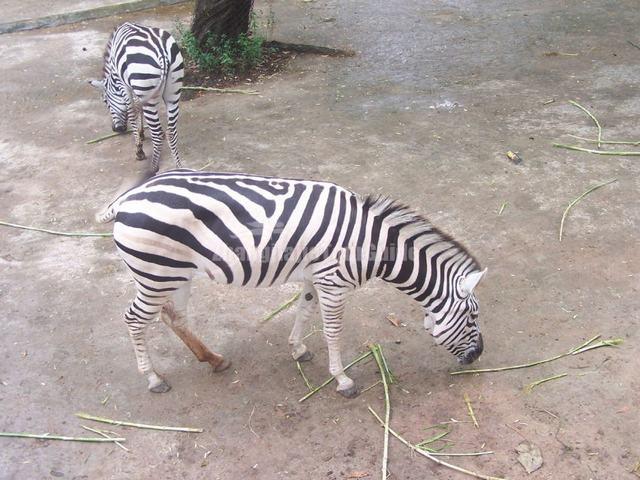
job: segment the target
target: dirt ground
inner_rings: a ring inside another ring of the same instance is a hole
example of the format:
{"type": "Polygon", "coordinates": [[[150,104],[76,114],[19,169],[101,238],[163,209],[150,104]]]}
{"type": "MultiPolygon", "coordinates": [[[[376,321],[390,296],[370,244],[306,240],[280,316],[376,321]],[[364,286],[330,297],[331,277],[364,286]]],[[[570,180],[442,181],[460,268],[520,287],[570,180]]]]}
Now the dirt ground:
{"type": "MultiPolygon", "coordinates": [[[[392,427],[415,443],[434,434],[427,426],[453,419],[450,451],[492,450],[492,456],[447,459],[468,469],[510,479],[627,479],[640,456],[639,296],[640,161],[635,157],[609,157],[552,148],[552,142],[579,143],[566,134],[594,138],[593,122],[567,100],[576,100],[598,115],[608,139],[640,140],[640,48],[640,12],[635,1],[358,0],[258,1],[255,8],[276,19],[270,37],[286,41],[355,49],[354,58],[298,56],[280,73],[253,86],[260,95],[204,95],[182,104],[180,147],[185,164],[196,169],[211,161],[210,169],[331,180],[363,193],[385,193],[411,205],[468,246],[490,273],[478,288],[485,348],[477,367],[518,364],[564,352],[596,334],[623,338],[625,343],[529,369],[475,376],[451,376],[456,360],[424,333],[419,306],[385,284],[375,282],[354,295],[346,313],[344,358],[355,358],[369,342],[381,342],[399,383],[392,388],[392,427]],[[517,461],[515,448],[524,438],[540,447],[545,465],[529,476],[517,461]],[[568,214],[563,242],[558,241],[559,220],[566,205],[591,185],[614,178],[618,181],[590,194],[568,214]],[[563,372],[567,376],[524,393],[527,383],[563,372]],[[469,423],[463,393],[471,398],[480,428],[469,423]],[[524,163],[514,166],[504,153],[518,150],[524,163]],[[392,312],[407,326],[395,327],[385,318],[392,312]]],[[[297,401],[307,390],[290,358],[287,341],[293,309],[264,324],[259,321],[298,290],[296,285],[250,291],[217,286],[204,279],[195,283],[191,308],[193,328],[210,346],[232,359],[234,368],[216,375],[203,365],[161,323],[150,326],[150,347],[158,368],[174,387],[168,394],[152,395],[138,373],[122,316],[134,290],[109,238],[67,238],[1,227],[0,236],[0,430],[83,436],[75,411],[140,422],[201,427],[205,433],[193,434],[111,428],[125,436],[130,454],[110,445],[0,438],[0,477],[4,479],[67,478],[346,479],[358,473],[380,478],[382,431],[366,407],[384,411],[383,392],[379,385],[348,401],[328,387],[303,404],[297,401]]],[[[131,138],[122,137],[87,146],[85,141],[110,132],[108,113],[86,80],[100,75],[102,52],[111,29],[125,18],[109,18],[56,28],[0,36],[0,167],[0,220],[66,231],[109,231],[91,220],[124,178],[139,169],[131,138]]],[[[389,470],[391,479],[462,479],[466,476],[433,464],[391,439],[389,470]]],[[[127,19],[173,28],[175,19],[188,19],[192,4],[129,15],[127,19]]],[[[327,353],[320,333],[307,339],[316,356],[304,371],[316,385],[328,376],[327,353]]],[[[356,365],[351,375],[363,390],[379,379],[374,363],[356,365]]],[[[162,168],[172,166],[167,148],[162,168]]]]}

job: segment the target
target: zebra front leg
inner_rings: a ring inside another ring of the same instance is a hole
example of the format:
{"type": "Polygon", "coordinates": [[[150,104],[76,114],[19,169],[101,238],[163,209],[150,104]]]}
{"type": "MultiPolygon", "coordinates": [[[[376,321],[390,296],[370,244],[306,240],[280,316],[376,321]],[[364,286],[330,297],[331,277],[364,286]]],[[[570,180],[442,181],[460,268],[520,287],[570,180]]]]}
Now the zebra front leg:
{"type": "Polygon", "coordinates": [[[208,362],[216,373],[227,369],[231,365],[230,361],[225,359],[222,355],[210,351],[187,327],[187,310],[190,288],[190,282],[174,292],[171,300],[164,305],[162,309],[161,318],[185,344],[193,353],[200,362],[208,362]]]}
{"type": "Polygon", "coordinates": [[[343,324],[342,320],[346,298],[346,289],[335,289],[322,291],[318,288],[320,306],[322,315],[323,327],[323,331],[327,342],[329,359],[329,371],[338,383],[337,392],[347,398],[352,398],[358,395],[357,387],[354,381],[345,374],[342,362],[340,348],[340,335],[343,328],[343,324]]]}
{"type": "Polygon", "coordinates": [[[294,360],[302,362],[309,361],[313,358],[313,354],[307,348],[302,339],[304,326],[309,318],[316,309],[318,302],[318,296],[311,281],[305,281],[303,290],[298,303],[298,309],[293,327],[290,335],[288,341],[292,348],[292,355],[294,360]]]}
{"type": "Polygon", "coordinates": [[[147,350],[145,331],[148,323],[156,317],[159,313],[165,300],[156,298],[149,298],[139,291],[136,297],[128,309],[125,314],[125,320],[134,348],[139,372],[146,376],[148,381],[148,389],[154,393],[164,393],[170,390],[170,386],[161,376],[157,374],[153,368],[152,362],[147,350]]]}
{"type": "Polygon", "coordinates": [[[128,111],[129,116],[128,120],[133,129],[134,139],[136,150],[136,159],[139,161],[145,160],[146,156],[143,149],[144,131],[142,110],[139,103],[135,102],[128,111]]]}
{"type": "Polygon", "coordinates": [[[151,134],[153,149],[153,153],[151,163],[151,169],[154,173],[158,172],[164,138],[164,134],[159,117],[157,103],[153,104],[145,104],[142,108],[144,116],[151,134]]]}

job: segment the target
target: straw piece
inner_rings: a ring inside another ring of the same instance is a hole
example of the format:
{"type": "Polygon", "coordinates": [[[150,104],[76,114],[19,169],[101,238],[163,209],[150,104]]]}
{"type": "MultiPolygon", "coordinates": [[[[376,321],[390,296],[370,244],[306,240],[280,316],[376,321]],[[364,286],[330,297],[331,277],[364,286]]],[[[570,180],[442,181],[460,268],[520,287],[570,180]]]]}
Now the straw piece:
{"type": "Polygon", "coordinates": [[[565,220],[569,210],[583,198],[590,193],[600,188],[617,181],[617,179],[612,179],[605,182],[596,185],[591,187],[584,192],[576,198],[568,205],[563,213],[560,225],[559,234],[559,241],[562,241],[562,237],[565,220]]]}
{"type": "Polygon", "coordinates": [[[121,421],[95,416],[83,412],[79,412],[74,415],[79,418],[115,425],[134,427],[144,429],[149,429],[167,431],[174,431],[194,433],[202,433],[203,429],[199,428],[181,427],[162,426],[121,421]]]}
{"type": "Polygon", "coordinates": [[[124,438],[109,438],[109,439],[98,437],[80,437],[64,436],[44,434],[17,433],[7,432],[0,432],[0,437],[29,438],[48,440],[74,441],[83,442],[94,442],[98,443],[115,442],[123,442],[127,440],[124,438]]]}
{"type": "Polygon", "coordinates": [[[261,323],[265,323],[283,311],[291,307],[301,295],[301,292],[297,292],[294,296],[287,301],[269,314],[263,319],[262,319],[261,323]]]}
{"type": "MultiPolygon", "coordinates": [[[[297,401],[300,403],[303,402],[323,388],[329,384],[336,378],[330,377],[324,382],[319,386],[315,388],[297,401]]],[[[357,358],[349,364],[342,369],[345,371],[366,358],[372,355],[372,352],[369,350],[357,358]]]]}
{"type": "Polygon", "coordinates": [[[35,227],[21,225],[2,221],[0,221],[0,225],[15,228],[26,230],[46,233],[54,235],[70,237],[110,237],[114,235],[111,233],[102,233],[80,232],[65,232],[46,229],[35,227]]]}
{"type": "Polygon", "coordinates": [[[597,146],[598,150],[601,146],[602,134],[602,129],[600,124],[596,117],[587,109],[573,100],[569,100],[569,104],[570,103],[585,112],[594,122],[598,130],[597,140],[597,146]]]}
{"type": "Polygon", "coordinates": [[[500,216],[503,212],[507,206],[508,205],[508,201],[507,203],[506,201],[502,203],[498,211],[497,215],[500,216]]]}
{"type": "MultiPolygon", "coordinates": [[[[485,480],[505,480],[504,478],[489,476],[471,471],[448,463],[439,459],[434,455],[423,450],[410,443],[393,430],[394,429],[389,428],[389,433],[415,452],[441,465],[471,476],[485,480]]],[[[369,410],[379,422],[382,426],[386,426],[384,422],[376,412],[368,405],[369,410]]]]}

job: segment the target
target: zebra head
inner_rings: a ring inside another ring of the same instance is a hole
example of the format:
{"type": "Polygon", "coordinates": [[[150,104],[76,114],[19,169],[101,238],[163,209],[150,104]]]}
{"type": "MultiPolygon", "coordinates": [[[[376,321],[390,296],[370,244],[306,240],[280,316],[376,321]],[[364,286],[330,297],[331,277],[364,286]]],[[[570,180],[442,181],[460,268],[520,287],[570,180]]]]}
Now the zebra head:
{"type": "Polygon", "coordinates": [[[128,96],[124,90],[121,82],[119,82],[111,75],[107,75],[102,81],[92,80],[89,83],[100,90],[102,94],[102,98],[108,109],[112,118],[112,130],[115,132],[125,132],[127,129],[127,124],[129,105],[128,96]]]}
{"type": "Polygon", "coordinates": [[[435,303],[428,308],[425,318],[425,328],[431,332],[437,344],[442,345],[449,351],[457,357],[459,364],[469,364],[476,360],[481,354],[483,350],[483,341],[478,324],[479,304],[473,291],[486,272],[486,269],[482,271],[477,271],[458,276],[450,285],[454,288],[440,301],[435,303]]]}

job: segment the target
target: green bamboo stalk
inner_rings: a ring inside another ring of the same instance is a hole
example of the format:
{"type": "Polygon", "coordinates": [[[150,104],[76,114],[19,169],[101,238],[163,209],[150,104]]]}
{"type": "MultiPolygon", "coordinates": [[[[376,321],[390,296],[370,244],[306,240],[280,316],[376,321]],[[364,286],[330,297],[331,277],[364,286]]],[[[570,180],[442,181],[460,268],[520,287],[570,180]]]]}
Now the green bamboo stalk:
{"type": "Polygon", "coordinates": [[[465,370],[450,372],[450,375],[454,375],[478,373],[500,372],[505,371],[526,368],[535,366],[557,360],[567,356],[583,353],[594,348],[609,346],[615,346],[621,344],[623,339],[616,339],[604,340],[594,345],[592,345],[601,335],[596,335],[588,341],[577,347],[573,348],[567,352],[546,359],[524,364],[504,367],[480,369],[465,370]]]}
{"type": "Polygon", "coordinates": [[[640,156],[640,151],[603,151],[591,149],[584,148],[576,146],[561,144],[557,143],[553,143],[553,146],[557,148],[562,148],[570,150],[578,151],[602,155],[615,156],[640,156]]]}
{"type": "MultiPolygon", "coordinates": [[[[100,435],[105,438],[111,439],[114,438],[108,435],[103,431],[98,429],[94,429],[90,427],[83,425],[80,426],[84,429],[100,435]]],[[[125,451],[130,453],[130,450],[123,445],[118,441],[113,442],[119,447],[125,451]]]]}
{"type": "Polygon", "coordinates": [[[305,383],[305,384],[310,391],[314,388],[306,376],[299,361],[296,361],[297,367],[299,372],[305,383]]]}
{"type": "Polygon", "coordinates": [[[123,442],[127,440],[124,438],[116,438],[86,437],[61,436],[57,435],[41,434],[20,433],[4,432],[0,432],[0,437],[29,438],[48,440],[74,441],[83,442],[93,442],[97,443],[116,442],[123,442]]]}
{"type": "Polygon", "coordinates": [[[181,427],[162,426],[136,423],[131,422],[114,420],[102,417],[94,416],[83,412],[79,412],[74,415],[79,418],[120,426],[127,426],[144,429],[149,429],[167,431],[174,431],[194,433],[202,433],[203,429],[199,428],[181,427]]]}
{"type": "Polygon", "coordinates": [[[388,381],[388,377],[390,377],[390,372],[389,372],[382,354],[381,347],[379,344],[373,344],[368,346],[373,355],[379,369],[384,389],[385,399],[385,413],[384,432],[383,449],[382,472],[382,480],[386,480],[387,476],[389,432],[390,410],[390,405],[388,381]]]}
{"type": "Polygon", "coordinates": [[[85,143],[88,145],[97,143],[107,139],[109,139],[117,136],[124,135],[132,133],[132,130],[128,130],[125,132],[116,132],[100,137],[90,140],[85,143]]]}
{"type": "Polygon", "coordinates": [[[15,228],[26,230],[46,233],[54,235],[70,237],[110,237],[114,235],[111,233],[102,233],[80,232],[65,232],[46,229],[35,227],[21,225],[2,221],[0,221],[0,225],[15,228]]]}
{"type": "MultiPolygon", "coordinates": [[[[640,146],[640,141],[616,141],[610,140],[606,141],[602,139],[599,143],[604,144],[623,145],[627,145],[640,146]]],[[[597,139],[592,139],[574,135],[568,133],[567,136],[584,141],[591,143],[598,143],[597,139]]]]}
{"type": "Polygon", "coordinates": [[[570,209],[576,204],[583,198],[590,193],[600,188],[617,181],[617,179],[612,179],[591,187],[584,192],[576,198],[568,205],[563,213],[561,220],[559,232],[559,241],[562,241],[562,237],[564,226],[565,220],[570,209]]]}
{"type": "Polygon", "coordinates": [[[557,379],[562,378],[568,375],[567,373],[562,373],[564,374],[560,374],[545,378],[535,381],[525,386],[524,391],[527,393],[531,393],[532,390],[536,387],[544,383],[557,379]]]}
{"type": "Polygon", "coordinates": [[[265,323],[283,311],[289,308],[297,301],[301,294],[301,292],[297,292],[293,297],[280,306],[275,310],[270,313],[263,319],[262,319],[261,323],[265,323]]]}
{"type": "Polygon", "coordinates": [[[249,95],[257,95],[261,92],[254,90],[233,89],[225,88],[205,87],[193,86],[183,86],[182,90],[208,91],[220,93],[248,94],[249,95]]]}
{"type": "MultiPolygon", "coordinates": [[[[309,392],[304,396],[298,400],[299,404],[303,402],[323,388],[328,385],[336,379],[332,376],[325,381],[320,385],[309,392]]],[[[343,370],[346,371],[353,366],[368,357],[372,355],[372,352],[369,350],[357,358],[346,366],[345,366],[343,370]]]]}
{"type": "MultiPolygon", "coordinates": [[[[503,478],[490,476],[474,472],[451,464],[437,458],[436,455],[432,454],[421,449],[412,444],[397,433],[393,429],[389,428],[389,433],[415,452],[441,465],[468,475],[485,480],[506,480],[503,478]]],[[[385,426],[385,423],[380,417],[369,405],[368,408],[369,410],[382,426],[385,426]]]]}
{"type": "Polygon", "coordinates": [[[569,100],[569,104],[570,103],[580,109],[588,115],[594,122],[597,128],[598,131],[597,140],[598,138],[597,145],[598,150],[601,146],[602,134],[602,128],[599,122],[595,116],[587,109],[573,100],[569,100]]]}

